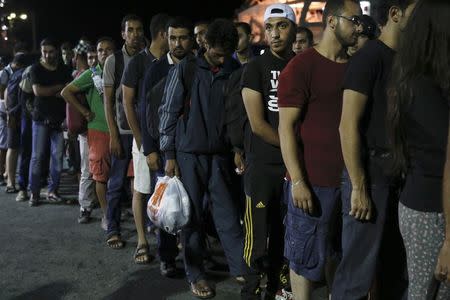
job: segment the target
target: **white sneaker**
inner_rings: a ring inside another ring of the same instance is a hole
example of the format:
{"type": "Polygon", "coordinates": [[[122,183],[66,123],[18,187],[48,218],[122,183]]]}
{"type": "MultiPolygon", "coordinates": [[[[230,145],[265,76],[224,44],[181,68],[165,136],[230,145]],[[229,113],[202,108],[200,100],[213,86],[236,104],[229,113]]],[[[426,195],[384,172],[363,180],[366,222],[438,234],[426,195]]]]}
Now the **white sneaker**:
{"type": "Polygon", "coordinates": [[[28,200],[28,196],[27,191],[23,190],[20,190],[18,193],[17,197],[16,195],[16,201],[18,202],[22,202],[28,200]]]}

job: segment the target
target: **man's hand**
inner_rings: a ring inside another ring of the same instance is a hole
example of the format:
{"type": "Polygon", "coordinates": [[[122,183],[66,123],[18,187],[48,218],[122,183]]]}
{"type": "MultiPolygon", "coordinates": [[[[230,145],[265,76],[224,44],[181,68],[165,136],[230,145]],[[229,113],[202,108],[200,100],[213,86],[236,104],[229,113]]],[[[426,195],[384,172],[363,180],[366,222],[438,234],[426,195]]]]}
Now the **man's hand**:
{"type": "Polygon", "coordinates": [[[244,156],[241,154],[236,152],[234,155],[234,161],[236,168],[236,172],[238,175],[242,175],[245,170],[245,163],[244,156]]]}
{"type": "Polygon", "coordinates": [[[302,180],[300,181],[292,182],[291,187],[292,198],[294,206],[299,208],[303,210],[305,213],[312,214],[314,209],[313,204],[311,191],[308,185],[302,180]]]}
{"type": "Polygon", "coordinates": [[[160,168],[160,160],[159,156],[157,152],[153,152],[146,156],[146,160],[149,168],[151,171],[158,171],[160,168]]]}
{"type": "Polygon", "coordinates": [[[87,109],[85,109],[82,113],[84,117],[87,121],[87,122],[91,122],[95,117],[95,113],[87,109]]]}
{"type": "Polygon", "coordinates": [[[438,257],[437,264],[435,271],[435,276],[438,280],[450,282],[450,240],[446,239],[443,244],[438,257]]]}
{"type": "Polygon", "coordinates": [[[169,159],[166,161],[165,170],[165,174],[170,177],[174,177],[175,176],[179,177],[180,175],[179,168],[175,159],[169,159]]]}
{"type": "Polygon", "coordinates": [[[371,199],[367,190],[364,186],[357,189],[353,189],[351,195],[351,209],[349,213],[351,216],[355,217],[355,219],[363,221],[365,220],[367,221],[371,219],[372,215],[372,204],[371,199]]]}
{"type": "Polygon", "coordinates": [[[111,154],[120,159],[123,158],[123,151],[120,139],[119,137],[111,135],[110,138],[110,150],[111,154]]]}

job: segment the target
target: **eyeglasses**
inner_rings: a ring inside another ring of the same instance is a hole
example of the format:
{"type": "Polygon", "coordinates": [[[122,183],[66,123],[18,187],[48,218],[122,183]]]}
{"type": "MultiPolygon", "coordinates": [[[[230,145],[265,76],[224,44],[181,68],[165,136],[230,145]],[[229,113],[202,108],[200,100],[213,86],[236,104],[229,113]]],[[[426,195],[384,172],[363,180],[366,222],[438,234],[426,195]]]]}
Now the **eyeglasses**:
{"type": "Polygon", "coordinates": [[[334,16],[339,17],[351,22],[356,26],[359,26],[361,24],[361,20],[359,16],[356,15],[354,16],[349,17],[340,15],[336,15],[334,16]]]}

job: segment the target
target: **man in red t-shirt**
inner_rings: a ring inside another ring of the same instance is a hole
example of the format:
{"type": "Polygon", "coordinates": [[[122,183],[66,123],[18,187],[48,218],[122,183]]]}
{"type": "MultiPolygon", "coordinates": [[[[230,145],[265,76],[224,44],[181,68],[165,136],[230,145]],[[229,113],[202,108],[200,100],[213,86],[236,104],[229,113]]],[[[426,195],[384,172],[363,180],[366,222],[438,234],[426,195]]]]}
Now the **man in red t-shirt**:
{"type": "Polygon", "coordinates": [[[332,217],[337,213],[336,208],[340,198],[340,178],[343,167],[343,162],[338,129],[342,105],[342,97],[341,82],[343,78],[348,58],[345,49],[355,43],[361,28],[359,18],[361,11],[358,1],[345,0],[341,1],[328,1],[324,11],[324,22],[326,26],[322,40],[316,47],[309,49],[293,58],[280,75],[278,92],[279,120],[279,132],[282,155],[290,177],[289,188],[290,192],[286,193],[288,202],[288,212],[286,216],[285,255],[290,263],[292,288],[296,299],[311,299],[312,283],[323,280],[325,267],[329,262],[332,252],[331,241],[333,224],[332,217]]]}

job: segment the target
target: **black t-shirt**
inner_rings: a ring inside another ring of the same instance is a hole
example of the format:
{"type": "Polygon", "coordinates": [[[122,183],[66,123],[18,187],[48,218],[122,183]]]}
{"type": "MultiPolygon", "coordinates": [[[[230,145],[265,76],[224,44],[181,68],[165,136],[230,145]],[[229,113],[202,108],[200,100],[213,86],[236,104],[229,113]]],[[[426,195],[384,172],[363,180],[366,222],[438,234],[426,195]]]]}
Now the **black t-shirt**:
{"type": "Polygon", "coordinates": [[[440,89],[435,85],[431,79],[423,77],[417,79],[411,84],[413,95],[411,103],[406,112],[406,122],[405,126],[410,164],[405,185],[400,200],[404,205],[415,210],[430,212],[442,212],[442,180],[446,155],[446,151],[449,123],[449,112],[450,104],[449,99],[446,99],[440,89]]]}
{"type": "MultiPolygon", "coordinates": [[[[266,121],[276,130],[278,130],[279,117],[278,98],[277,90],[278,88],[278,79],[281,72],[288,63],[290,59],[281,59],[273,55],[268,48],[263,55],[255,58],[246,65],[242,78],[242,87],[250,89],[261,93],[264,107],[264,116],[266,121]]],[[[280,147],[275,146],[265,142],[251,131],[250,125],[248,125],[245,134],[245,149],[249,158],[268,163],[279,164],[283,163],[280,147]]]]}
{"type": "Polygon", "coordinates": [[[388,150],[390,147],[387,139],[386,128],[387,98],[386,89],[389,82],[395,51],[379,40],[367,41],[367,44],[350,59],[344,81],[343,88],[355,91],[363,94],[368,97],[368,102],[362,125],[362,133],[365,138],[366,145],[369,149],[388,150]]]}
{"type": "MultiPolygon", "coordinates": [[[[65,118],[65,108],[66,104],[63,98],[52,96],[35,96],[34,101],[32,117],[34,121],[46,121],[56,125],[61,123],[65,118]]],[[[30,80],[32,85],[36,84],[44,87],[49,86],[68,83],[72,80],[71,71],[68,67],[60,63],[55,70],[49,70],[44,67],[38,62],[31,67],[30,72],[30,80]]]]}

